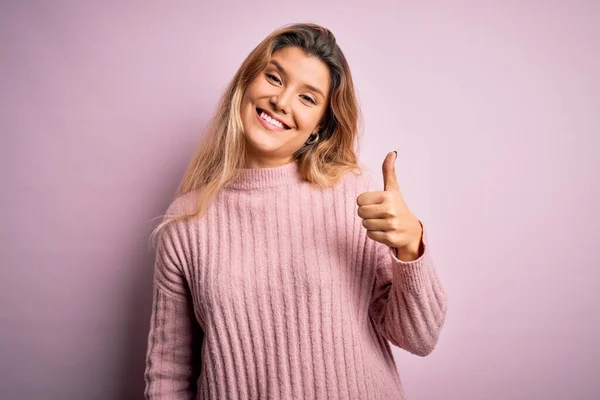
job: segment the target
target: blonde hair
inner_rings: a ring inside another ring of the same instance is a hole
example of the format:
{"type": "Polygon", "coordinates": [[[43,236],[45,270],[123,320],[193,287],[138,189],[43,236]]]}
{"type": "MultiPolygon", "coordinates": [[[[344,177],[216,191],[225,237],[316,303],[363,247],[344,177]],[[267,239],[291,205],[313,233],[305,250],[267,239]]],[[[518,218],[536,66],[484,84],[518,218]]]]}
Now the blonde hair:
{"type": "Polygon", "coordinates": [[[359,134],[362,130],[360,112],[349,66],[331,31],[319,25],[311,23],[298,23],[283,26],[271,33],[255,47],[243,62],[223,94],[179,186],[176,198],[196,190],[199,194],[195,211],[167,217],[150,234],[151,242],[161,229],[171,222],[198,216],[208,209],[211,201],[219,191],[236,177],[239,169],[246,165],[246,145],[241,116],[241,101],[247,87],[264,69],[274,52],[284,47],[293,46],[300,48],[309,56],[313,56],[326,64],[330,73],[330,94],[328,104],[320,125],[319,140],[313,144],[306,144],[293,154],[293,158],[298,161],[300,173],[304,179],[321,187],[328,187],[336,184],[347,171],[361,171],[356,153],[358,148],[359,134]]]}

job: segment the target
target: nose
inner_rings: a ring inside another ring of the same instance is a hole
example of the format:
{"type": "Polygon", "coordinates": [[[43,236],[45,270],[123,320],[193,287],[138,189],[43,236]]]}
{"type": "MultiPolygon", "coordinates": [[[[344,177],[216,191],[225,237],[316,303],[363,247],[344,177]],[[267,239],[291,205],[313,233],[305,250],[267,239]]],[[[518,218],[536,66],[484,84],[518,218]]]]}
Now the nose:
{"type": "Polygon", "coordinates": [[[275,95],[271,96],[270,100],[272,104],[276,107],[276,109],[283,111],[286,115],[291,113],[291,107],[284,91],[282,93],[275,95]]]}

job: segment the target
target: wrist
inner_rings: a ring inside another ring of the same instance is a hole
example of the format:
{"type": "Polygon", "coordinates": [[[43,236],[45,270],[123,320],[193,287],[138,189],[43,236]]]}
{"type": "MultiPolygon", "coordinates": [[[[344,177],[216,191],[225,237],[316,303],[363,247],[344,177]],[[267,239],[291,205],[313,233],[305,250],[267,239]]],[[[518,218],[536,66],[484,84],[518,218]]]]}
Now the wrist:
{"type": "Polygon", "coordinates": [[[422,256],[424,252],[423,233],[423,229],[421,224],[419,220],[419,232],[415,239],[407,246],[399,247],[395,247],[394,250],[397,258],[403,261],[413,261],[417,259],[422,256]]]}
{"type": "Polygon", "coordinates": [[[417,259],[421,256],[421,252],[419,251],[419,247],[415,248],[417,249],[411,248],[395,248],[396,257],[402,261],[413,261],[417,259]]]}

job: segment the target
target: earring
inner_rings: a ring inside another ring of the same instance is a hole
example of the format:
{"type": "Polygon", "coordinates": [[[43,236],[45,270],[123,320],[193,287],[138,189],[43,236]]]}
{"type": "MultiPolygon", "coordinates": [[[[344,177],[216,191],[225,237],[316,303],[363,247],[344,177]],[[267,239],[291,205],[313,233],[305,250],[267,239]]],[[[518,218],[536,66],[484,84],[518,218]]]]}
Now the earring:
{"type": "Polygon", "coordinates": [[[317,133],[313,136],[310,137],[313,139],[310,139],[304,143],[307,145],[311,145],[317,142],[319,138],[319,134],[317,133]]]}

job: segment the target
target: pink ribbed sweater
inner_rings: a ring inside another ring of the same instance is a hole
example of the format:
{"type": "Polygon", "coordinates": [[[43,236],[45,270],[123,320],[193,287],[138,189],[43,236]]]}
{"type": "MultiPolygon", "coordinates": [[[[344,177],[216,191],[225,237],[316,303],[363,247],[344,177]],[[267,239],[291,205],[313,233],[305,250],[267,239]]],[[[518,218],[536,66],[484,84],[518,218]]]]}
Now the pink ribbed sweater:
{"type": "MultiPolygon", "coordinates": [[[[409,262],[398,260],[389,247],[368,238],[357,211],[356,197],[365,191],[382,190],[368,170],[361,175],[347,173],[339,184],[327,189],[318,188],[301,179],[296,161],[282,166],[242,170],[242,174],[217,195],[206,215],[169,225],[158,242],[154,272],[154,292],[145,370],[145,398],[152,399],[212,399],[404,399],[404,393],[389,342],[416,355],[425,356],[435,347],[445,319],[447,300],[435,270],[425,232],[423,236],[425,252],[419,259],[409,262]]],[[[192,192],[175,199],[165,214],[172,215],[193,209],[197,192],[192,192]]]]}

